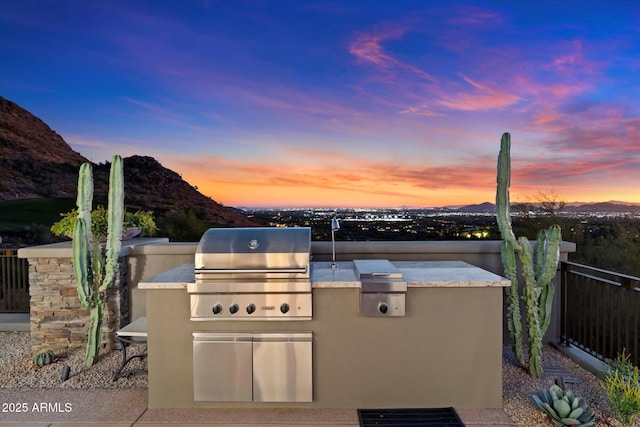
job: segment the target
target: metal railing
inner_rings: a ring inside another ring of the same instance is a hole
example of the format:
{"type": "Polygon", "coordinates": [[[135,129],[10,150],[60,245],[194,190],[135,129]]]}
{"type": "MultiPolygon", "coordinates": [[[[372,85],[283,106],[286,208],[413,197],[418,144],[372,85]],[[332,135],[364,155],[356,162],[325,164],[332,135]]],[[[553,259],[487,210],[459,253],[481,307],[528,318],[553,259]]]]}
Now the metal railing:
{"type": "Polygon", "coordinates": [[[11,313],[29,313],[29,268],[28,259],[18,258],[16,249],[0,249],[0,312],[11,313]]]}
{"type": "Polygon", "coordinates": [[[634,365],[640,366],[640,344],[639,340],[640,320],[640,277],[626,275],[571,262],[561,262],[562,295],[561,300],[561,339],[564,344],[572,344],[603,361],[614,360],[625,350],[634,365]]]}

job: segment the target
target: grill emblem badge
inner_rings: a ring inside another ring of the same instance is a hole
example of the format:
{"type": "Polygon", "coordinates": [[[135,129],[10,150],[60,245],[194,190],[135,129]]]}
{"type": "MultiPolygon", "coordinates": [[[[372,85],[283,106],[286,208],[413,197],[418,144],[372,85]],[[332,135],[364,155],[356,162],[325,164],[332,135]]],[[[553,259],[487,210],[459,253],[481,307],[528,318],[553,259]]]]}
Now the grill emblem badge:
{"type": "Polygon", "coordinates": [[[249,249],[254,250],[258,248],[259,246],[259,242],[255,239],[253,239],[249,241],[248,245],[249,249]]]}

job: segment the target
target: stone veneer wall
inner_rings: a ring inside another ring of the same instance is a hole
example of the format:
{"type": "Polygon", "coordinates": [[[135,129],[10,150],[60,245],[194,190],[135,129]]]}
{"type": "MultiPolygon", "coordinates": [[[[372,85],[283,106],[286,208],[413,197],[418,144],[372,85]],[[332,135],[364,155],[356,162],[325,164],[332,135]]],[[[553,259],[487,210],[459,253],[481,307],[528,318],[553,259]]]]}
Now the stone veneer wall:
{"type": "MultiPolygon", "coordinates": [[[[58,355],[71,349],[86,346],[87,336],[90,319],[89,311],[83,308],[79,301],[71,258],[29,258],[29,280],[32,354],[36,354],[50,349],[58,355]]],[[[125,258],[119,258],[119,273],[113,286],[108,290],[103,319],[101,348],[113,349],[115,345],[115,332],[123,325],[129,323],[129,293],[126,275],[127,262],[125,258]]]]}

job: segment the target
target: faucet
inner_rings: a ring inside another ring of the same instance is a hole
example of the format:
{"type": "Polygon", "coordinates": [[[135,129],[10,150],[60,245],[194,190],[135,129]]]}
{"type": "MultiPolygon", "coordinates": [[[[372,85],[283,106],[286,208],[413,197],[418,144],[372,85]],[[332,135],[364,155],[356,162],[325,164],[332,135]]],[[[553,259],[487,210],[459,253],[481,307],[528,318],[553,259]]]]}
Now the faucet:
{"type": "Polygon", "coordinates": [[[332,247],[332,261],[331,268],[336,270],[337,266],[335,258],[335,231],[339,230],[340,227],[338,219],[335,216],[331,221],[331,225],[332,247]]]}

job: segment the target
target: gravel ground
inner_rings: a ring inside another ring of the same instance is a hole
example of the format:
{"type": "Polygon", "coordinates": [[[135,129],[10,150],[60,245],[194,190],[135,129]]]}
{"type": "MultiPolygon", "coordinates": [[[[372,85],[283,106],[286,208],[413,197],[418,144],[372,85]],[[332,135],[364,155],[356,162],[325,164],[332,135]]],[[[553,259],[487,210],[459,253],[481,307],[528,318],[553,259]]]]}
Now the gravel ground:
{"type": "MultiPolygon", "coordinates": [[[[540,380],[534,379],[530,376],[519,366],[510,348],[505,348],[503,354],[503,384],[504,410],[517,426],[532,427],[554,426],[550,418],[530,402],[531,395],[536,394],[542,389],[552,387],[556,377],[547,377],[540,380]]],[[[596,415],[596,426],[605,426],[620,427],[624,425],[613,417],[606,395],[598,378],[575,363],[550,346],[545,346],[543,350],[543,367],[549,367],[562,368],[570,373],[577,379],[576,383],[566,384],[566,388],[572,389],[576,395],[584,398],[596,415]]],[[[640,427],[640,420],[636,420],[632,427],[640,427]]]]}
{"type": "MultiPolygon", "coordinates": [[[[66,355],[58,355],[58,360],[54,364],[35,369],[31,359],[30,336],[28,332],[0,332],[0,388],[40,388],[147,389],[147,375],[131,375],[114,382],[111,377],[121,363],[122,357],[119,351],[103,352],[95,365],[90,368],[85,368],[83,363],[84,349],[78,349],[66,355]],[[71,377],[66,381],[60,381],[64,364],[71,368],[71,377]]],[[[516,425],[523,427],[553,427],[554,425],[547,416],[530,403],[530,397],[543,388],[549,388],[556,379],[550,377],[540,380],[533,379],[524,370],[518,366],[510,349],[505,347],[503,361],[503,377],[504,411],[516,425]]],[[[578,379],[577,383],[567,385],[579,396],[583,396],[599,418],[606,421],[595,424],[601,426],[623,427],[623,425],[613,418],[604,392],[597,378],[551,347],[546,346],[543,351],[543,366],[551,366],[565,369],[578,379]]],[[[135,367],[145,367],[145,363],[137,359],[128,366],[135,367]]],[[[639,419],[632,427],[640,427],[639,419]]]]}
{"type": "MultiPolygon", "coordinates": [[[[68,388],[75,389],[84,388],[107,389],[147,389],[147,376],[133,374],[112,382],[113,373],[119,368],[122,361],[122,355],[121,351],[101,352],[96,363],[90,368],[84,367],[84,348],[75,350],[65,355],[56,354],[57,358],[55,362],[37,369],[32,362],[30,332],[0,332],[0,388],[68,388]],[[63,382],[61,378],[64,365],[69,365],[71,374],[68,380],[63,382]]],[[[126,368],[146,368],[146,363],[137,358],[128,364],[126,368]]],[[[143,346],[132,346],[127,349],[127,356],[132,355],[141,350],[143,346]]]]}

